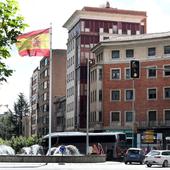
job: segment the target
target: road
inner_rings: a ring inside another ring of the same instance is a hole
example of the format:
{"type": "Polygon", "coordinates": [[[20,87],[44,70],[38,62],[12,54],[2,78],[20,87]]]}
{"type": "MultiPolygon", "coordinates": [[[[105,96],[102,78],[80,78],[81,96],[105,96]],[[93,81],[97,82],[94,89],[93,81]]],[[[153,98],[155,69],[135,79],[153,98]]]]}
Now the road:
{"type": "MultiPolygon", "coordinates": [[[[146,165],[135,164],[129,165],[125,165],[124,163],[118,162],[106,162],[104,163],[66,163],[64,164],[52,163],[45,165],[47,164],[39,163],[0,163],[0,170],[147,170],[155,168],[160,168],[157,166],[150,168],[146,167],[146,165]]],[[[170,166],[169,168],[166,168],[166,170],[170,170],[170,166]]]]}

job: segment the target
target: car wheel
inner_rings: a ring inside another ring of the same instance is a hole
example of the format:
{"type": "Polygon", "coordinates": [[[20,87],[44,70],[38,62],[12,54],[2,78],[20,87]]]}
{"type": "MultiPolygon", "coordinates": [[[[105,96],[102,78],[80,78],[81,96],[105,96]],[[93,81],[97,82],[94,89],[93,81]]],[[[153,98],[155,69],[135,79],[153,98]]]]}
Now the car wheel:
{"type": "Polygon", "coordinates": [[[131,164],[131,162],[128,163],[131,164]]]}
{"type": "Polygon", "coordinates": [[[125,161],[125,165],[126,164],[129,162],[125,161]]]}
{"type": "Polygon", "coordinates": [[[140,164],[143,164],[143,161],[141,161],[140,164]]]}
{"type": "Polygon", "coordinates": [[[149,163],[145,164],[148,166],[146,167],[151,167],[153,165],[149,163]]]}
{"type": "Polygon", "coordinates": [[[168,161],[166,159],[163,163],[162,167],[168,167],[168,161]]]}

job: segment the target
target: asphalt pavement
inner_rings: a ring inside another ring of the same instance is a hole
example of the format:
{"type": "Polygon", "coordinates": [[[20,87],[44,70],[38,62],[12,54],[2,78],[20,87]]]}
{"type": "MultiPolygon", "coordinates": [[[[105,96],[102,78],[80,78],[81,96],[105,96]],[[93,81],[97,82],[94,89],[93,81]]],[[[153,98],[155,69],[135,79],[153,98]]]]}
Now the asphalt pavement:
{"type": "MultiPolygon", "coordinates": [[[[47,163],[49,164],[41,163],[0,163],[0,170],[146,170],[151,169],[151,170],[159,168],[159,166],[154,166],[151,168],[146,167],[146,165],[135,164],[129,165],[131,164],[126,165],[122,162],[115,162],[109,161],[111,162],[99,163],[47,163]]],[[[170,166],[169,168],[166,168],[166,170],[170,170],[170,166]]]]}

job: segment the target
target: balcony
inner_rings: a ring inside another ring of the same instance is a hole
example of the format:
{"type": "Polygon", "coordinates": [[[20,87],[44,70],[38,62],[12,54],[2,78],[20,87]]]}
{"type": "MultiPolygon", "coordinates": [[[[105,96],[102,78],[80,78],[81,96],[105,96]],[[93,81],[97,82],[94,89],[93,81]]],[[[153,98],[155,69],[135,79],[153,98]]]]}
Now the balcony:
{"type": "Polygon", "coordinates": [[[167,121],[143,121],[137,122],[137,127],[140,128],[152,128],[150,127],[154,128],[153,127],[157,128],[160,127],[158,128],[170,127],[170,120],[165,120],[167,121]]]}
{"type": "Polygon", "coordinates": [[[113,121],[111,122],[110,123],[110,128],[119,129],[121,128],[121,122],[119,121],[113,121]]]}
{"type": "Polygon", "coordinates": [[[103,127],[103,122],[90,122],[90,128],[91,128],[95,130],[101,130],[103,127]]]}

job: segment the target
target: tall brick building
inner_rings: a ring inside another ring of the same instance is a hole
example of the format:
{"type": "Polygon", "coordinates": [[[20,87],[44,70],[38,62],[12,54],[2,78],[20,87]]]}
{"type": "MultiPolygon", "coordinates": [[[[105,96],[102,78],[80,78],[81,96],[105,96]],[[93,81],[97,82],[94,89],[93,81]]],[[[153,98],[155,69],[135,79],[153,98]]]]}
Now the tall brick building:
{"type": "Polygon", "coordinates": [[[90,111],[90,126],[91,130],[122,131],[132,133],[138,133],[137,142],[137,146],[146,146],[148,145],[166,149],[166,138],[169,137],[170,131],[170,32],[163,33],[159,33],[138,35],[110,37],[110,39],[101,42],[92,49],[96,56],[95,65],[91,69],[91,85],[90,92],[91,96],[90,111]],[[139,78],[133,80],[130,76],[130,61],[135,59],[140,61],[140,74],[139,78]],[[101,110],[101,116],[97,116],[98,110],[101,110]],[[147,130],[150,130],[150,135],[145,135],[147,130]]]}
{"type": "MultiPolygon", "coordinates": [[[[146,33],[147,19],[146,12],[140,11],[123,10],[115,8],[111,8],[108,3],[107,6],[103,8],[89,7],[85,7],[81,10],[76,10],[66,22],[63,26],[68,29],[67,54],[67,68],[66,99],[66,130],[82,130],[86,127],[86,123],[87,87],[87,58],[92,58],[95,56],[91,53],[90,49],[100,42],[101,40],[106,39],[111,35],[124,34],[133,35],[146,33]]],[[[103,117],[101,108],[99,108],[96,114],[97,117],[103,117]]]]}

